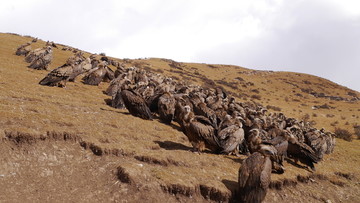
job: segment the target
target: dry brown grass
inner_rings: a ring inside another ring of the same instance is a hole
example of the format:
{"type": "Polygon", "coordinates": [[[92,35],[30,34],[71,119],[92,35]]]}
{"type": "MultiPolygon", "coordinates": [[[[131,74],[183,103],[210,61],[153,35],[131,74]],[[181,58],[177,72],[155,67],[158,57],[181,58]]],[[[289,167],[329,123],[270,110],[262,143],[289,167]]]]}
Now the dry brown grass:
{"type": "MultiPolygon", "coordinates": [[[[88,143],[87,148],[97,153],[114,152],[109,154],[115,154],[128,157],[118,170],[121,181],[128,182],[145,181],[148,176],[154,185],[162,187],[162,191],[190,196],[200,194],[203,200],[209,199],[223,201],[230,197],[236,186],[238,169],[242,160],[245,156],[239,158],[231,156],[218,155],[207,153],[198,155],[189,151],[191,146],[184,134],[178,130],[178,125],[166,125],[156,120],[152,121],[146,121],[129,115],[126,110],[120,110],[109,107],[104,100],[110,98],[102,93],[106,88],[108,84],[104,83],[99,86],[90,86],[77,82],[67,84],[67,89],[37,85],[48,72],[28,69],[23,57],[13,55],[18,46],[31,40],[31,38],[0,33],[0,129],[10,132],[20,132],[40,135],[49,132],[67,132],[79,136],[88,143]],[[139,163],[145,166],[139,171],[134,169],[139,167],[139,163]]],[[[162,59],[153,58],[149,59],[127,60],[127,67],[134,63],[143,64],[149,69],[179,78],[187,77],[191,79],[193,83],[204,84],[204,79],[222,87],[234,95],[256,95],[253,99],[265,106],[279,107],[289,117],[301,118],[307,115],[318,115],[310,118],[315,121],[318,128],[324,127],[328,130],[335,130],[331,123],[338,121],[337,127],[346,128],[346,121],[352,126],[358,122],[359,110],[359,102],[332,101],[331,105],[337,109],[324,109],[312,110],[311,107],[317,104],[329,103],[328,99],[314,97],[300,90],[310,88],[317,92],[323,92],[329,95],[340,95],[345,98],[351,98],[350,91],[359,97],[359,93],[321,78],[305,74],[285,72],[260,72],[236,66],[186,63],[176,63],[162,59]],[[300,99],[302,105],[293,99],[300,99]],[[289,100],[284,100],[285,95],[289,100]],[[224,82],[214,82],[220,80],[224,82]]],[[[317,164],[317,172],[330,177],[335,176],[335,172],[351,173],[356,177],[360,177],[360,168],[353,166],[360,163],[359,139],[349,143],[338,139],[334,153],[324,157],[323,161],[317,164]]],[[[295,180],[298,175],[308,176],[311,172],[286,163],[287,171],[282,175],[272,174],[273,181],[286,179],[295,180]]],[[[62,51],[60,45],[58,49],[54,49],[54,60],[49,69],[53,69],[63,64],[72,53],[68,51],[62,51]]],[[[289,193],[288,199],[294,198],[301,202],[301,196],[289,193]]],[[[31,48],[43,47],[46,43],[40,40],[31,48]]],[[[273,194],[267,196],[266,202],[275,202],[273,194]]],[[[334,201],[340,199],[320,194],[334,201]]],[[[244,101],[245,97],[241,97],[239,101],[244,101]]],[[[359,185],[350,185],[359,189],[359,185]]]]}

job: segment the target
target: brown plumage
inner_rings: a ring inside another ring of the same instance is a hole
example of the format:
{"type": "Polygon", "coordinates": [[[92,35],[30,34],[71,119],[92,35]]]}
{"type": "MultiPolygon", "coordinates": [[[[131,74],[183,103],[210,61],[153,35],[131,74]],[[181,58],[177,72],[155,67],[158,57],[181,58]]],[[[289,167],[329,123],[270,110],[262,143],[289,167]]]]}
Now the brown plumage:
{"type": "Polygon", "coordinates": [[[51,63],[52,59],[52,48],[49,46],[47,46],[44,51],[39,53],[39,55],[34,56],[33,60],[32,60],[30,65],[28,67],[33,69],[40,70],[47,70],[48,65],[51,63]]]}
{"type": "Polygon", "coordinates": [[[132,115],[135,116],[148,120],[152,120],[152,116],[150,110],[146,104],[145,100],[139,95],[135,91],[131,90],[122,90],[121,92],[121,96],[124,102],[125,106],[132,115]]]}
{"type": "Polygon", "coordinates": [[[74,59],[73,61],[74,57],[70,57],[65,64],[53,70],[38,83],[42,85],[53,86],[65,87],[67,81],[74,81],[76,77],[80,74],[84,73],[89,70],[90,60],[89,58],[81,63],[79,65],[74,59]]]}
{"type": "Polygon", "coordinates": [[[127,89],[128,89],[128,87],[131,83],[131,81],[125,78],[124,78],[119,87],[117,93],[116,92],[113,96],[112,94],[112,101],[111,106],[115,108],[121,109],[125,108],[125,105],[121,95],[121,91],[127,89]]]}
{"type": "Polygon", "coordinates": [[[202,116],[195,116],[188,105],[184,107],[185,110],[183,115],[182,122],[184,126],[185,134],[188,138],[192,145],[195,151],[200,152],[204,151],[206,147],[207,148],[214,152],[215,152],[219,151],[219,147],[217,143],[215,132],[215,130],[210,121],[206,118],[202,116]]]}
{"type": "Polygon", "coordinates": [[[320,159],[316,154],[314,150],[309,146],[304,143],[299,142],[291,133],[290,136],[288,143],[288,148],[287,153],[289,157],[295,159],[295,162],[299,161],[304,164],[305,164],[310,167],[314,172],[315,170],[314,162],[315,163],[316,163],[321,160],[320,159]]]}
{"type": "Polygon", "coordinates": [[[53,70],[44,77],[44,78],[38,83],[42,85],[53,86],[65,87],[66,86],[66,82],[72,74],[73,72],[73,67],[72,65],[64,64],[64,65],[57,68],[53,70]]]}
{"type": "Polygon", "coordinates": [[[37,57],[41,54],[45,52],[45,48],[39,48],[35,49],[29,52],[27,56],[26,55],[25,60],[28,63],[34,62],[32,61],[36,59],[36,57],[37,57]]]}
{"type": "Polygon", "coordinates": [[[103,61],[95,68],[90,70],[87,75],[83,78],[83,80],[85,84],[94,85],[98,85],[102,82],[111,81],[113,78],[114,80],[114,73],[111,69],[106,66],[106,62],[104,61],[103,61]]]}
{"type": "Polygon", "coordinates": [[[243,142],[245,137],[244,130],[243,131],[241,122],[238,122],[225,128],[220,130],[218,133],[218,143],[221,149],[221,153],[223,153],[228,154],[232,152],[243,142]]]}
{"type": "Polygon", "coordinates": [[[194,104],[193,109],[194,109],[194,113],[197,115],[203,116],[209,119],[214,127],[217,128],[217,118],[215,112],[215,111],[208,107],[207,106],[204,102],[200,102],[196,105],[197,104],[194,104]]]}
{"type": "Polygon", "coordinates": [[[170,124],[172,120],[173,120],[175,112],[175,104],[176,102],[174,97],[171,93],[167,92],[166,92],[160,96],[158,102],[158,111],[160,119],[162,122],[170,124]]]}
{"type": "Polygon", "coordinates": [[[238,178],[240,202],[251,203],[259,203],[263,201],[266,195],[269,185],[271,181],[271,177],[272,165],[269,156],[274,154],[271,150],[266,147],[262,146],[259,151],[252,154],[246,159],[243,162],[239,170],[238,178]]]}
{"type": "Polygon", "coordinates": [[[327,154],[329,154],[333,152],[336,142],[335,137],[332,133],[328,132],[327,131],[324,135],[325,141],[326,139],[327,147],[327,148],[325,152],[327,154]]]}
{"type": "Polygon", "coordinates": [[[215,99],[215,101],[211,103],[208,103],[209,108],[213,109],[214,111],[220,108],[222,108],[222,106],[223,102],[221,97],[219,96],[218,95],[215,99]]]}
{"type": "Polygon", "coordinates": [[[30,48],[31,43],[28,43],[24,44],[17,48],[17,50],[15,54],[19,56],[23,55],[26,56],[31,50],[31,46],[30,48]]]}
{"type": "Polygon", "coordinates": [[[279,162],[282,166],[282,163],[285,157],[287,157],[288,143],[288,139],[286,134],[284,133],[286,132],[282,132],[279,136],[277,136],[270,140],[263,140],[262,143],[263,144],[271,145],[274,146],[277,151],[277,155],[279,156],[279,162]]]}
{"type": "Polygon", "coordinates": [[[316,153],[319,158],[322,159],[323,157],[323,156],[327,150],[327,142],[324,136],[323,135],[325,134],[320,131],[316,130],[311,130],[313,131],[308,132],[304,135],[305,139],[305,143],[311,147],[316,153]]]}
{"type": "Polygon", "coordinates": [[[260,135],[260,133],[259,129],[255,128],[256,129],[251,129],[247,138],[248,146],[248,150],[249,148],[250,153],[254,153],[255,152],[259,149],[260,145],[262,142],[260,135]]]}
{"type": "Polygon", "coordinates": [[[78,64],[73,65],[73,72],[70,76],[68,80],[73,82],[74,80],[75,82],[76,77],[80,75],[89,71],[90,71],[91,67],[91,65],[90,58],[87,58],[87,59],[83,61],[78,64]]]}
{"type": "Polygon", "coordinates": [[[130,83],[131,85],[131,82],[128,78],[127,80],[126,74],[121,74],[123,75],[119,75],[116,79],[115,77],[110,83],[108,87],[105,91],[106,94],[110,96],[112,96],[116,94],[125,83],[130,83]]]}

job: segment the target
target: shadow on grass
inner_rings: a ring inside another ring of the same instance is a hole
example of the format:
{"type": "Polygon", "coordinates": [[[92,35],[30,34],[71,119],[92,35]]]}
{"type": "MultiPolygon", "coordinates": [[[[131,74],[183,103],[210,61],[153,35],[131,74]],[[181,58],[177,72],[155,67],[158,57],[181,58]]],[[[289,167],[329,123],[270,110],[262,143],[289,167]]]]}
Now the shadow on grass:
{"type": "Polygon", "coordinates": [[[168,150],[182,150],[189,151],[193,149],[192,147],[189,147],[180,143],[178,143],[170,141],[153,141],[157,144],[162,148],[168,150]]]}
{"type": "Polygon", "coordinates": [[[299,164],[292,160],[288,158],[285,158],[286,162],[298,168],[304,169],[308,171],[313,173],[314,171],[311,170],[310,167],[309,167],[302,165],[299,164]]]}
{"type": "Polygon", "coordinates": [[[238,182],[230,180],[224,179],[223,178],[222,182],[227,188],[230,192],[231,190],[231,197],[229,202],[238,202],[238,182]]]}

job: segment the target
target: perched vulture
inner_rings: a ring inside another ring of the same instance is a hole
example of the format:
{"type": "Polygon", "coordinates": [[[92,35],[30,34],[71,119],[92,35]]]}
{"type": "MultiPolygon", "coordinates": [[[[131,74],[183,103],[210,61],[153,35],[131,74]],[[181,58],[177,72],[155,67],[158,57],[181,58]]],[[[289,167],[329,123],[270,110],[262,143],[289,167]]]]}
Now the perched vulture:
{"type": "Polygon", "coordinates": [[[221,149],[221,153],[223,153],[228,154],[234,151],[244,140],[245,136],[244,131],[242,127],[242,123],[239,121],[229,126],[222,129],[218,132],[218,143],[221,149]]]}
{"type": "Polygon", "coordinates": [[[37,49],[30,51],[26,57],[25,56],[25,61],[28,63],[30,63],[34,61],[38,56],[45,52],[45,48],[37,48],[37,49]]]}
{"type": "Polygon", "coordinates": [[[315,170],[314,162],[315,163],[316,163],[321,160],[320,159],[316,154],[314,150],[311,147],[304,143],[299,142],[294,136],[295,135],[290,134],[290,137],[288,143],[288,148],[287,152],[288,156],[296,160],[295,161],[295,162],[299,161],[304,164],[305,164],[310,167],[314,172],[315,170]]]}
{"type": "Polygon", "coordinates": [[[80,63],[73,66],[73,72],[70,76],[68,80],[73,82],[74,80],[75,82],[75,78],[80,75],[86,72],[90,71],[91,67],[91,63],[90,58],[88,58],[86,59],[80,63]]]}
{"type": "Polygon", "coordinates": [[[104,61],[103,61],[95,68],[91,69],[83,79],[83,80],[85,84],[94,85],[99,85],[101,82],[106,81],[110,81],[114,79],[114,73],[110,68],[106,66],[106,62],[104,61]]]}
{"type": "Polygon", "coordinates": [[[267,146],[262,145],[259,151],[252,154],[246,159],[243,161],[241,166],[239,170],[238,176],[239,192],[240,202],[253,203],[259,203],[263,201],[266,195],[271,179],[272,163],[269,156],[274,155],[274,152],[267,146]]]}
{"type": "Polygon", "coordinates": [[[134,91],[132,90],[122,90],[121,92],[121,96],[124,102],[125,106],[132,115],[135,116],[148,120],[152,120],[152,117],[151,112],[146,103],[144,99],[134,91]]]}
{"type": "Polygon", "coordinates": [[[260,133],[259,129],[255,128],[251,130],[250,129],[249,134],[247,139],[248,145],[248,146],[250,153],[254,153],[254,152],[258,151],[259,148],[261,143],[262,143],[261,136],[260,138],[260,133]]]}
{"type": "Polygon", "coordinates": [[[196,105],[194,103],[193,110],[194,108],[194,113],[197,115],[203,116],[210,120],[212,124],[216,129],[217,127],[217,117],[215,113],[215,111],[208,107],[206,105],[204,102],[201,102],[196,105]]]}
{"type": "Polygon", "coordinates": [[[31,63],[28,67],[33,69],[40,70],[47,70],[48,65],[51,63],[52,59],[52,48],[49,46],[47,46],[44,51],[35,56],[31,63]]]}
{"type": "Polygon", "coordinates": [[[317,130],[313,130],[308,132],[304,135],[305,139],[305,143],[311,147],[316,153],[321,160],[323,157],[323,156],[327,150],[327,142],[323,132],[317,130]]]}
{"type": "Polygon", "coordinates": [[[124,84],[127,80],[128,81],[131,83],[131,81],[127,79],[126,74],[122,74],[115,78],[111,81],[108,87],[105,91],[105,95],[106,94],[109,96],[114,96],[120,89],[124,84]]]}
{"type": "Polygon", "coordinates": [[[131,83],[131,81],[125,78],[123,78],[120,82],[117,92],[113,95],[112,96],[112,101],[111,106],[115,108],[121,109],[125,108],[125,105],[121,95],[122,90],[124,90],[128,88],[128,87],[131,83]]]}
{"type": "Polygon", "coordinates": [[[89,60],[86,60],[79,64],[78,64],[73,60],[68,59],[66,64],[63,65],[53,70],[44,78],[38,83],[42,85],[53,86],[65,87],[67,81],[74,81],[76,77],[80,74],[85,72],[88,71],[89,65],[89,60]]]}
{"type": "Polygon", "coordinates": [[[204,151],[206,147],[207,148],[214,152],[218,152],[219,150],[218,142],[215,134],[215,130],[210,121],[206,118],[202,116],[195,116],[191,110],[190,106],[186,106],[184,107],[185,111],[182,119],[183,121],[182,122],[184,126],[185,134],[188,138],[192,145],[195,151],[200,152],[204,151]]]}
{"type": "Polygon", "coordinates": [[[19,56],[23,55],[26,56],[28,55],[31,50],[31,46],[30,48],[31,43],[27,43],[25,44],[24,44],[17,48],[17,50],[15,54],[19,56]]]}
{"type": "Polygon", "coordinates": [[[165,123],[170,124],[174,117],[175,111],[175,104],[176,102],[174,97],[171,93],[167,92],[166,92],[160,96],[158,102],[158,110],[159,116],[161,121],[165,123]]]}
{"type": "Polygon", "coordinates": [[[65,64],[53,70],[44,77],[39,83],[40,85],[55,86],[64,87],[66,86],[66,82],[72,74],[73,72],[73,65],[72,65],[65,64]]]}
{"type": "Polygon", "coordinates": [[[333,152],[335,145],[336,142],[334,134],[333,136],[332,133],[328,132],[327,131],[324,135],[324,137],[327,143],[327,150],[324,152],[327,154],[329,154],[333,152]]]}
{"type": "Polygon", "coordinates": [[[282,165],[283,162],[285,157],[287,157],[288,143],[288,139],[286,134],[284,133],[286,132],[282,132],[281,134],[274,138],[270,140],[264,140],[263,139],[262,144],[270,145],[274,146],[277,151],[277,154],[278,158],[277,162],[282,165]]]}

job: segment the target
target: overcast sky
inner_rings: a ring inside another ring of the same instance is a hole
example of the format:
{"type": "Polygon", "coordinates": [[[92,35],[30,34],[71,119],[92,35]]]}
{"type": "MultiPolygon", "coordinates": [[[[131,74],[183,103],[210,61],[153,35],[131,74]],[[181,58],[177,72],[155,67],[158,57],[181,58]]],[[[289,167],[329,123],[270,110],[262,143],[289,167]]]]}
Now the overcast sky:
{"type": "Polygon", "coordinates": [[[154,57],[167,58],[182,62],[194,62],[220,64],[232,64],[254,69],[308,73],[326,78],[360,92],[360,0],[243,0],[137,0],[105,0],[101,1],[89,0],[12,0],[0,2],[0,32],[9,32],[32,36],[68,45],[94,53],[99,53],[103,52],[110,56],[121,58],[133,58],[154,57]]]}

